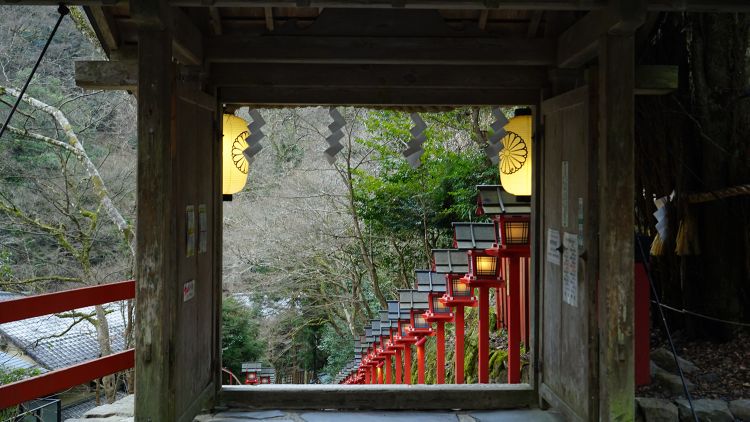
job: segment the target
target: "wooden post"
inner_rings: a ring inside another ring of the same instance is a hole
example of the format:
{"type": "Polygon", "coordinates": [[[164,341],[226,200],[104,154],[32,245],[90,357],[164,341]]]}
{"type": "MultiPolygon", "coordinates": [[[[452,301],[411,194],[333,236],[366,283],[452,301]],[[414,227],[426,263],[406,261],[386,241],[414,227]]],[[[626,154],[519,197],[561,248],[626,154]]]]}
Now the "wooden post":
{"type": "Polygon", "coordinates": [[[406,384],[412,384],[411,368],[411,364],[412,360],[411,355],[411,345],[406,343],[404,350],[404,375],[403,373],[404,378],[403,383],[406,384]]]}
{"type": "Polygon", "coordinates": [[[598,169],[599,191],[599,329],[600,355],[599,374],[600,420],[621,421],[634,421],[634,347],[633,322],[634,290],[633,286],[634,238],[634,90],[635,82],[634,37],[632,33],[623,35],[604,35],[599,42],[599,143],[598,169]]]}
{"type": "Polygon", "coordinates": [[[508,355],[507,359],[508,367],[508,384],[515,384],[520,382],[520,336],[521,319],[520,300],[521,293],[520,288],[521,268],[520,261],[522,258],[512,256],[509,260],[509,276],[507,280],[509,293],[509,299],[508,303],[509,313],[507,333],[508,333],[508,355]]]}
{"type": "Polygon", "coordinates": [[[392,380],[391,355],[386,355],[384,364],[385,368],[385,379],[384,383],[389,384],[393,383],[392,380]]]}
{"type": "Polygon", "coordinates": [[[478,339],[478,383],[489,383],[489,301],[489,287],[483,286],[479,286],[479,306],[478,310],[479,316],[478,339]]]}
{"type": "Polygon", "coordinates": [[[416,344],[417,350],[417,358],[418,370],[417,372],[418,384],[425,384],[425,344],[428,337],[423,337],[418,340],[416,344]]]}
{"type": "Polygon", "coordinates": [[[436,352],[436,380],[437,384],[445,384],[445,322],[440,319],[437,323],[436,352]]]}
{"type": "Polygon", "coordinates": [[[401,355],[402,351],[401,348],[396,348],[395,351],[396,351],[395,356],[395,384],[402,384],[403,382],[402,367],[402,362],[401,355]]]}
{"type": "Polygon", "coordinates": [[[177,253],[173,173],[171,151],[173,132],[174,71],[172,63],[171,38],[166,31],[139,29],[138,140],[137,210],[136,297],[136,390],[138,399],[135,403],[135,417],[139,420],[175,420],[174,395],[174,369],[172,365],[174,327],[177,285],[177,253]]]}
{"type": "Polygon", "coordinates": [[[465,330],[464,315],[464,306],[460,305],[456,307],[455,314],[455,384],[464,384],[464,334],[465,330]]]}

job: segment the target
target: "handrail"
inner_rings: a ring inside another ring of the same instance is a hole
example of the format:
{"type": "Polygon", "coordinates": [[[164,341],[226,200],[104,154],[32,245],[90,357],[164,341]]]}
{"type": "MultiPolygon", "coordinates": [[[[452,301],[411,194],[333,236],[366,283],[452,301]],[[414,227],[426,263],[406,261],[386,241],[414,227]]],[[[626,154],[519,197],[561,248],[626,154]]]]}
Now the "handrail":
{"type": "Polygon", "coordinates": [[[135,298],[135,280],[125,281],[88,287],[74,289],[58,292],[32,296],[0,302],[0,324],[66,311],[74,309],[117,301],[135,298]]]}
{"type": "MultiPolygon", "coordinates": [[[[64,368],[48,372],[42,375],[0,386],[0,409],[2,409],[44,396],[108,375],[126,370],[134,367],[135,357],[134,349],[129,349],[124,351],[64,368]]],[[[131,280],[27,297],[0,302],[0,324],[111,302],[131,299],[135,298],[135,281],[131,280]]]]}
{"type": "Polygon", "coordinates": [[[231,386],[232,384],[232,379],[234,379],[236,381],[238,385],[242,385],[241,381],[240,381],[234,373],[227,369],[222,367],[222,371],[229,375],[229,382],[231,386]]]}

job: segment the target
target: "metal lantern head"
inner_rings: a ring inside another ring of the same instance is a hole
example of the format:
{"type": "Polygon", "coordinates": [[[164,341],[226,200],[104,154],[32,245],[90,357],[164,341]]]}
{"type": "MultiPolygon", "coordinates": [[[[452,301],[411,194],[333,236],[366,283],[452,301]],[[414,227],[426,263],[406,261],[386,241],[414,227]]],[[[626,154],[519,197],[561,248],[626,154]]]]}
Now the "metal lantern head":
{"type": "Polygon", "coordinates": [[[438,294],[443,295],[446,291],[446,282],[444,274],[442,274],[428,270],[415,270],[416,289],[420,292],[424,292],[432,294],[438,294]]]}
{"type": "Polygon", "coordinates": [[[452,315],[452,309],[439,300],[444,296],[440,295],[432,294],[430,297],[430,312],[435,315],[452,315]]]}
{"type": "Polygon", "coordinates": [[[246,140],[249,134],[246,121],[238,117],[231,114],[223,114],[222,163],[222,178],[223,182],[222,189],[223,194],[230,195],[242,191],[246,183],[249,169],[249,164],[243,152],[247,148],[247,144],[246,140]]]}
{"type": "Polygon", "coordinates": [[[442,274],[448,274],[463,275],[467,273],[469,269],[468,257],[465,251],[454,249],[433,249],[433,271],[442,274]]]}
{"type": "Polygon", "coordinates": [[[491,248],[495,241],[495,229],[493,223],[481,223],[459,222],[453,222],[454,234],[454,246],[460,250],[483,250],[491,248]]]}
{"type": "Polygon", "coordinates": [[[473,289],[461,281],[461,277],[455,276],[449,278],[448,283],[448,291],[447,295],[454,298],[469,299],[473,298],[473,289]]]}
{"type": "Polygon", "coordinates": [[[526,215],[501,215],[498,222],[498,232],[501,238],[501,247],[508,248],[528,248],[530,244],[530,218],[528,214],[526,215]]]}
{"type": "Polygon", "coordinates": [[[476,185],[478,193],[477,204],[477,215],[484,215],[495,216],[505,214],[510,214],[514,215],[521,214],[530,214],[531,210],[531,197],[514,195],[508,192],[500,185],[476,185]]]}

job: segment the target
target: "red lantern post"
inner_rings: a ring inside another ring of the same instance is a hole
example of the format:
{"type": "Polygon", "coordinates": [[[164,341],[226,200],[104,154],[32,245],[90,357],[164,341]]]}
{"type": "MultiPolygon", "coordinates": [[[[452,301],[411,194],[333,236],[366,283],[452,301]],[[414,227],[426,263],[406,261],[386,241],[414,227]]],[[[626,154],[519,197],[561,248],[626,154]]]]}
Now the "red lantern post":
{"type": "Polygon", "coordinates": [[[473,290],[460,283],[460,279],[468,270],[468,258],[466,253],[458,250],[433,249],[433,266],[436,273],[445,274],[446,284],[446,294],[437,300],[447,307],[454,308],[455,336],[455,384],[464,384],[464,332],[465,328],[464,319],[464,308],[476,306],[477,302],[473,294],[473,290]]]}
{"type": "Polygon", "coordinates": [[[429,270],[416,270],[416,287],[418,291],[428,293],[429,310],[422,315],[428,323],[436,323],[436,384],[445,384],[445,324],[452,322],[454,315],[451,308],[442,303],[439,299],[445,295],[447,289],[445,277],[441,274],[436,273],[429,270]]]}
{"type": "Polygon", "coordinates": [[[523,333],[528,327],[526,283],[528,282],[528,271],[530,255],[530,197],[517,197],[506,192],[498,185],[478,186],[479,194],[479,202],[478,213],[482,214],[493,215],[495,230],[495,243],[486,250],[487,254],[497,257],[507,263],[508,317],[507,325],[508,337],[508,383],[519,383],[521,367],[520,356],[520,343],[522,337],[527,338],[523,333]]]}
{"type": "Polygon", "coordinates": [[[454,244],[458,249],[467,251],[469,265],[469,272],[460,280],[471,289],[478,288],[479,294],[478,360],[478,383],[489,383],[489,294],[491,288],[500,288],[503,282],[500,273],[500,268],[497,257],[486,254],[485,249],[490,248],[495,241],[495,231],[493,223],[453,223],[454,229],[454,244]]]}

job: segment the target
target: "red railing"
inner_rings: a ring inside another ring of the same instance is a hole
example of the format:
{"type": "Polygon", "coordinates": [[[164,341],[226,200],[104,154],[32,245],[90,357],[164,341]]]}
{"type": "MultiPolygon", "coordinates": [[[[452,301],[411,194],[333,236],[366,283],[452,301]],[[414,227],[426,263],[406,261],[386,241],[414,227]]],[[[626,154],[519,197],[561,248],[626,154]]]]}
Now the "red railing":
{"type": "MultiPolygon", "coordinates": [[[[134,349],[130,349],[118,353],[49,372],[42,375],[0,386],[0,410],[31,400],[61,391],[107,375],[133,368],[135,359],[134,349]]],[[[135,295],[135,283],[133,280],[28,297],[0,302],[0,324],[96,305],[117,301],[133,299],[135,295]]]]}

